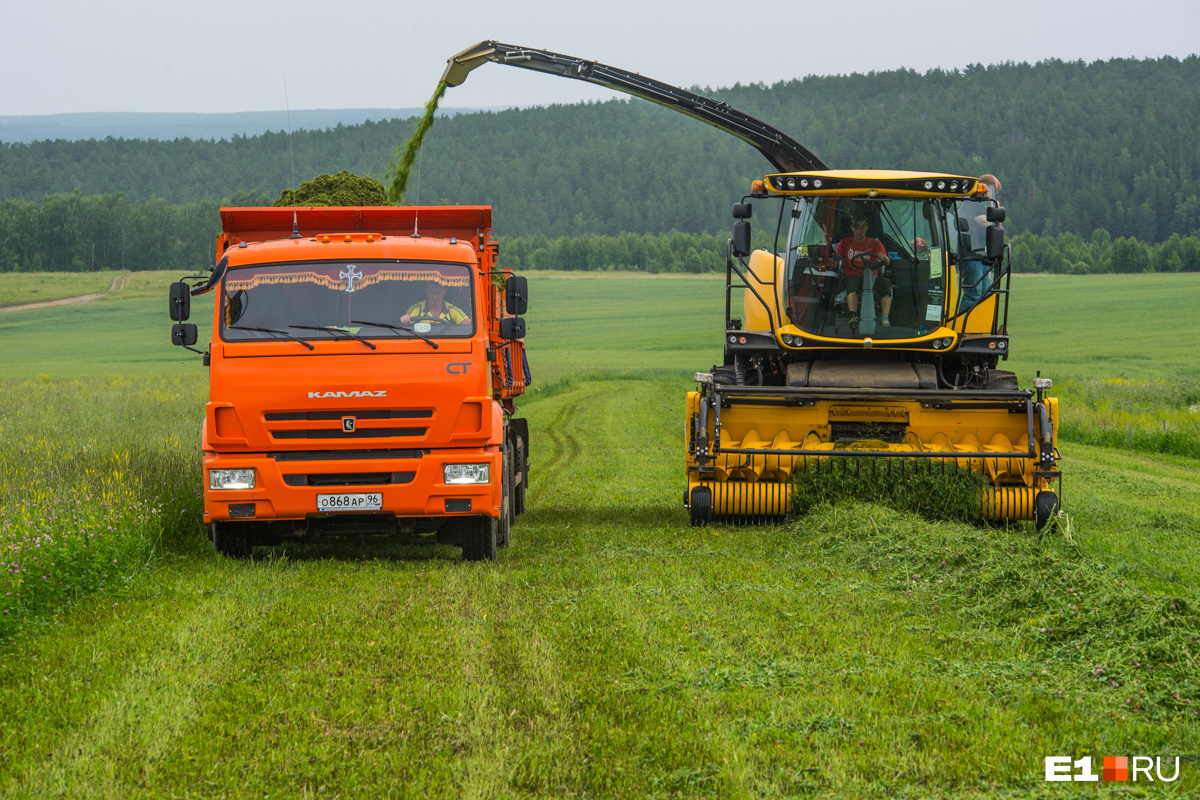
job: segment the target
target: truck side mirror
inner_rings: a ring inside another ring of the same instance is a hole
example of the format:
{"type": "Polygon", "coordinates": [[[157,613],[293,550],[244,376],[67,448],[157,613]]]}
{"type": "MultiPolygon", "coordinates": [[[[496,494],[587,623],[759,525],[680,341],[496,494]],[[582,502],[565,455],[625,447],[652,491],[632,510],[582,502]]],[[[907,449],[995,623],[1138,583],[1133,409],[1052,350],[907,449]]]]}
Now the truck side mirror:
{"type": "Polygon", "coordinates": [[[190,347],[196,343],[198,333],[196,324],[177,324],[172,327],[172,343],[177,346],[186,346],[190,347]]]}
{"type": "Polygon", "coordinates": [[[170,318],[176,322],[186,321],[190,315],[190,288],[186,282],[180,281],[170,284],[170,318]]]}
{"type": "Polygon", "coordinates": [[[986,218],[989,223],[1003,223],[1006,219],[1006,211],[1005,207],[995,206],[986,208],[986,218]]]}
{"type": "Polygon", "coordinates": [[[733,254],[738,257],[745,257],[749,255],[751,251],[751,227],[749,222],[744,219],[740,219],[733,225],[733,254]]]}
{"type": "Polygon", "coordinates": [[[502,339],[509,340],[516,340],[525,338],[525,321],[523,317],[504,317],[500,322],[500,335],[502,339]]]}
{"type": "Polygon", "coordinates": [[[527,279],[522,276],[508,276],[505,285],[505,294],[506,310],[508,314],[518,315],[526,313],[528,297],[527,279]]]}
{"type": "Polygon", "coordinates": [[[1004,229],[997,225],[986,227],[986,254],[989,259],[998,259],[1003,255],[1004,249],[1004,229]]]}

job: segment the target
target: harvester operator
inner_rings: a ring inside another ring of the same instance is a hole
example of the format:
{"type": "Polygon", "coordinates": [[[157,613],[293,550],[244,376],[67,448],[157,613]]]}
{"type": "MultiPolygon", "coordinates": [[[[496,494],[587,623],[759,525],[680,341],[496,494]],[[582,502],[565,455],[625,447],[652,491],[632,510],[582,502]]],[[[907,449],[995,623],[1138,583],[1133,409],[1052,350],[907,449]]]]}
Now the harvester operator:
{"type": "MultiPolygon", "coordinates": [[[[891,264],[882,241],[865,236],[868,224],[866,219],[861,217],[853,220],[851,227],[853,236],[844,238],[837,244],[837,254],[843,264],[843,281],[847,292],[846,301],[851,314],[857,321],[858,313],[858,299],[863,287],[863,266],[871,267],[881,261],[885,265],[891,264]]],[[[892,283],[884,276],[877,274],[874,285],[875,291],[880,298],[881,317],[879,322],[882,327],[890,326],[889,315],[892,299],[892,283]]]]}
{"type": "Polygon", "coordinates": [[[447,287],[434,281],[425,284],[426,300],[413,304],[399,320],[403,323],[410,323],[413,318],[430,318],[440,320],[455,325],[464,324],[469,325],[471,321],[468,315],[459,308],[445,300],[447,287]]]}

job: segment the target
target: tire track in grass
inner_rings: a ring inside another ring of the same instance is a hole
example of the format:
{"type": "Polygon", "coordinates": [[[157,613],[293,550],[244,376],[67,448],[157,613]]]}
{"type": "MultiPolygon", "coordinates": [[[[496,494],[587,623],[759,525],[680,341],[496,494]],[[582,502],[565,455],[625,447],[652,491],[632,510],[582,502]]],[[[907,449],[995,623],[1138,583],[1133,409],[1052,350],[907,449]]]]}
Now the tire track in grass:
{"type": "MultiPolygon", "coordinates": [[[[144,660],[128,666],[109,665],[123,671],[120,682],[93,699],[95,710],[59,740],[46,761],[27,767],[21,785],[32,797],[73,795],[83,786],[103,797],[128,797],[144,789],[143,782],[175,747],[178,738],[197,718],[211,689],[240,675],[235,665],[253,646],[269,612],[284,595],[264,585],[253,572],[243,571],[236,583],[190,606],[177,594],[150,611],[151,620],[132,631],[117,619],[107,627],[119,637],[111,646],[130,649],[108,652],[108,661],[132,660],[135,651],[145,647],[144,660]],[[157,643],[149,633],[158,627],[157,643]],[[254,592],[253,602],[247,602],[246,593],[254,592]]],[[[231,565],[211,577],[242,569],[242,565],[231,565]]],[[[185,593],[197,591],[179,582],[185,593]]]]}

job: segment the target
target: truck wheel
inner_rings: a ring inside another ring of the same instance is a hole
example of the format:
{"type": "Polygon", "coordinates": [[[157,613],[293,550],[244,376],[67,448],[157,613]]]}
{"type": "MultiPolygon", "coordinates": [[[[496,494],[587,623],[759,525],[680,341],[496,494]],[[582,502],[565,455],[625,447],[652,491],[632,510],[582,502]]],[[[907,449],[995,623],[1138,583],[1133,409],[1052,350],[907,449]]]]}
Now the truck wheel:
{"type": "Polygon", "coordinates": [[[495,561],[497,557],[497,520],[490,517],[471,518],[462,548],[462,556],[465,561],[474,561],[485,560],[495,561]]]}
{"type": "Polygon", "coordinates": [[[516,439],[516,457],[513,467],[514,480],[513,485],[513,509],[515,515],[524,514],[526,509],[526,487],[528,476],[524,441],[519,435],[516,439]],[[515,481],[516,475],[520,475],[520,482],[515,481]]]}
{"type": "Polygon", "coordinates": [[[252,546],[243,525],[225,522],[226,523],[212,523],[212,539],[215,552],[230,558],[241,559],[248,558],[251,554],[252,546]]]}
{"type": "Polygon", "coordinates": [[[1038,493],[1036,500],[1036,527],[1040,530],[1046,525],[1051,517],[1058,512],[1059,508],[1058,498],[1054,492],[1050,491],[1043,491],[1038,493]]]}
{"type": "Polygon", "coordinates": [[[698,486],[692,489],[690,500],[690,516],[692,526],[697,527],[708,525],[712,519],[712,494],[708,487],[698,486]]]}
{"type": "Polygon", "coordinates": [[[497,546],[506,548],[509,544],[512,523],[515,516],[513,509],[513,462],[511,445],[506,445],[503,450],[501,511],[497,524],[497,546]]]}

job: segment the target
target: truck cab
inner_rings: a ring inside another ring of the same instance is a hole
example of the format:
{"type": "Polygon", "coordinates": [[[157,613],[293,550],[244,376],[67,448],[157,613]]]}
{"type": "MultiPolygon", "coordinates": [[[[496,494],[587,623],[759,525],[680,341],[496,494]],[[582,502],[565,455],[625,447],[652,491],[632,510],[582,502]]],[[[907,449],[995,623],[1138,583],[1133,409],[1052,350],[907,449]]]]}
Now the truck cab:
{"type": "MultiPolygon", "coordinates": [[[[193,286],[184,281],[172,286],[171,315],[182,323],[190,295],[216,291],[211,340],[204,355],[210,371],[210,392],[201,434],[204,476],[204,521],[217,552],[246,557],[254,545],[340,534],[389,534],[459,545],[466,560],[495,559],[497,547],[507,546],[512,521],[524,508],[529,448],[527,423],[515,417],[513,401],[528,384],[523,345],[526,282],[496,269],[497,245],[489,241],[491,208],[467,207],[222,208],[223,230],[217,241],[218,263],[206,282],[193,286]]],[[[195,344],[195,325],[177,324],[172,337],[178,345],[195,344]]]]}

